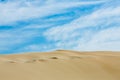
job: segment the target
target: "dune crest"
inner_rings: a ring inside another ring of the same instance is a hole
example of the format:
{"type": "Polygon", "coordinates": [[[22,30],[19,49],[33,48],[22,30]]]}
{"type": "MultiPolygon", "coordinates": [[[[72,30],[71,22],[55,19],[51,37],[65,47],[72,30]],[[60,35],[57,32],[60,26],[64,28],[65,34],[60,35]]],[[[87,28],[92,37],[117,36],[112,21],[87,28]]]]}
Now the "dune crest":
{"type": "Polygon", "coordinates": [[[38,53],[40,52],[34,53],[22,54],[8,55],[4,55],[0,56],[0,80],[120,80],[120,52],[80,52],[76,51],[60,50],[55,50],[57,51],[50,52],[46,52],[38,53]]]}

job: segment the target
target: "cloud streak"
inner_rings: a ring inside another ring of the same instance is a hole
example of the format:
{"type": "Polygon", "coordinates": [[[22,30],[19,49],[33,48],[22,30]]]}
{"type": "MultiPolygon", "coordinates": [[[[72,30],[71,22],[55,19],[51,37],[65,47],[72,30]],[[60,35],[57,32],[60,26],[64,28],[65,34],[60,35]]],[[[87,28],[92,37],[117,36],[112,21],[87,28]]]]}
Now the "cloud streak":
{"type": "Polygon", "coordinates": [[[113,1],[115,0],[93,0],[89,1],[87,0],[83,1],[77,0],[70,0],[72,1],[66,0],[37,0],[33,1],[29,0],[19,0],[21,1],[15,0],[0,1],[0,53],[17,53],[22,52],[43,51],[49,51],[59,49],[67,49],[85,51],[95,51],[104,50],[119,51],[120,49],[120,34],[120,8],[119,4],[120,2],[119,0],[113,1]]]}

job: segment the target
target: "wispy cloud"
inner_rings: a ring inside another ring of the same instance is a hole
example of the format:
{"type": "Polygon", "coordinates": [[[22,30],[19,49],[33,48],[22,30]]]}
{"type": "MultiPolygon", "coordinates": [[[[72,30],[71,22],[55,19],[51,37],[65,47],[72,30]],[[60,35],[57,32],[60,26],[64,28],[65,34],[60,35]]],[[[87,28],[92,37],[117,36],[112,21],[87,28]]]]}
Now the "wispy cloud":
{"type": "Polygon", "coordinates": [[[14,1],[9,1],[5,3],[0,3],[0,13],[1,11],[0,16],[1,14],[0,19],[0,23],[1,25],[6,24],[10,24],[14,22],[28,19],[36,18],[40,17],[38,18],[46,16],[50,14],[52,15],[53,14],[61,13],[65,11],[64,9],[74,7],[93,4],[98,4],[104,2],[102,1],[94,1],[86,2],[82,2],[76,1],[78,2],[72,1],[74,2],[69,1],[65,2],[67,1],[62,1],[52,0],[48,1],[50,0],[45,1],[41,0],[36,1],[38,0],[33,1],[21,0],[22,1],[12,0],[14,1]]]}
{"type": "Polygon", "coordinates": [[[80,50],[85,51],[92,50],[96,51],[97,50],[113,50],[117,51],[120,50],[120,40],[119,36],[120,32],[120,8],[119,4],[120,2],[119,0],[113,1],[115,0],[93,0],[89,1],[87,0],[83,1],[77,0],[70,0],[72,1],[66,0],[37,0],[33,1],[29,0],[19,0],[21,1],[15,0],[9,0],[1,2],[0,3],[0,53],[13,53],[20,52],[41,51],[46,51],[58,49],[65,49],[80,50]]]}

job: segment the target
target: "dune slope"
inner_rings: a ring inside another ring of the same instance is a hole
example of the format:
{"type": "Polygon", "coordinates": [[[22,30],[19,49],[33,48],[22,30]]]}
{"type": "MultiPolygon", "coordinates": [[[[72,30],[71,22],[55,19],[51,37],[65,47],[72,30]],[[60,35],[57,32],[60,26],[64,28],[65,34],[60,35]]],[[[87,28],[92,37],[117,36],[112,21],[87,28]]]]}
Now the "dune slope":
{"type": "Polygon", "coordinates": [[[58,51],[42,53],[32,53],[20,54],[8,55],[4,55],[0,56],[0,80],[120,80],[120,52],[80,52],[72,51],[58,50],[58,51]]]}

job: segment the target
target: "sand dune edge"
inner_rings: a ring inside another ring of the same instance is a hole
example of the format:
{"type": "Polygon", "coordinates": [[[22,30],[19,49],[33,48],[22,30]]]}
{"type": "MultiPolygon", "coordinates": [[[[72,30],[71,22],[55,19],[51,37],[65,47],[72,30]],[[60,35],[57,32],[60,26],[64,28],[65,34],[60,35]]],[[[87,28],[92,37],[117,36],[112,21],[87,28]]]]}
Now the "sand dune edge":
{"type": "Polygon", "coordinates": [[[120,52],[103,52],[105,51],[99,52],[84,52],[70,51],[62,50],[58,50],[56,51],[51,52],[47,52],[39,53],[40,52],[34,53],[21,54],[9,55],[4,55],[0,56],[0,80],[120,80],[120,52]]]}

